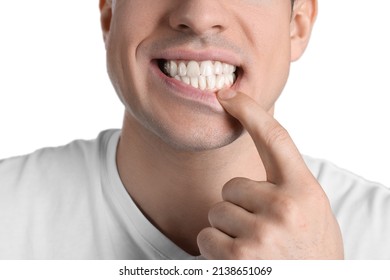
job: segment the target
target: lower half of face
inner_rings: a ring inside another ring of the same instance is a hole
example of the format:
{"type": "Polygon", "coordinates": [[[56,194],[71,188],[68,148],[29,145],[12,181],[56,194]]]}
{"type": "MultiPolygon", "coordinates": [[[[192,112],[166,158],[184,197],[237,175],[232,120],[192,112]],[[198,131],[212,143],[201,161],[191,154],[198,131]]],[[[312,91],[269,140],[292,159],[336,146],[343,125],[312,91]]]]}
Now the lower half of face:
{"type": "MultiPolygon", "coordinates": [[[[132,73],[136,69],[123,72],[119,75],[123,78],[118,84],[117,91],[126,109],[126,118],[130,118],[137,123],[136,129],[150,132],[159,139],[175,149],[186,151],[199,151],[219,148],[229,144],[239,138],[243,131],[241,124],[226,112],[219,103],[215,91],[205,91],[166,75],[153,61],[142,75],[137,75],[137,79],[132,79],[132,73]]],[[[239,77],[233,85],[236,89],[249,95],[266,109],[271,112],[278,97],[284,85],[279,79],[265,78],[265,82],[261,77],[239,77]],[[276,87],[267,88],[268,83],[276,83],[276,87]]],[[[287,72],[277,74],[287,78],[287,72]]]]}
{"type": "Polygon", "coordinates": [[[217,100],[215,91],[205,91],[166,75],[155,62],[151,61],[142,74],[133,79],[133,70],[125,70],[116,68],[117,64],[110,68],[109,72],[119,96],[126,109],[125,125],[129,124],[140,133],[162,141],[177,150],[188,151],[200,151],[218,148],[230,144],[240,136],[243,130],[239,122],[225,112],[217,100]]]}
{"type": "Polygon", "coordinates": [[[233,47],[226,47],[228,53],[224,53],[224,47],[216,39],[204,44],[206,51],[202,48],[202,41],[192,37],[195,40],[181,40],[178,32],[171,33],[164,28],[157,32],[158,25],[152,25],[141,32],[124,31],[120,34],[112,34],[111,41],[108,45],[108,68],[110,76],[118,94],[126,109],[126,123],[131,124],[135,134],[140,133],[163,142],[175,149],[186,151],[200,151],[219,148],[231,143],[242,135],[243,129],[239,122],[224,111],[216,97],[216,93],[220,88],[231,87],[249,95],[267,110],[271,111],[286,82],[290,65],[289,56],[288,31],[275,36],[273,28],[257,30],[252,25],[256,18],[251,19],[247,12],[247,22],[237,19],[244,26],[232,27],[221,41],[232,42],[233,47]],[[218,51],[207,51],[210,49],[218,49],[218,51]],[[173,40],[166,40],[170,35],[173,40]]]}

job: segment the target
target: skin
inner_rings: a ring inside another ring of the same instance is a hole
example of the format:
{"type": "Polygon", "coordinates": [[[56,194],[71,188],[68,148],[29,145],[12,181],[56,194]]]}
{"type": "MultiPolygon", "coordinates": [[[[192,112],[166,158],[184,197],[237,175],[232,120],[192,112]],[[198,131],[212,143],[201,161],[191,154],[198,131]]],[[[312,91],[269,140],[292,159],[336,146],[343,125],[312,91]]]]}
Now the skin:
{"type": "Polygon", "coordinates": [[[343,245],[339,227],[323,190],[307,168],[299,152],[287,132],[273,117],[274,105],[287,80],[290,64],[302,55],[307,45],[317,12],[317,0],[296,0],[292,11],[290,0],[235,1],[183,0],[117,0],[114,4],[110,1],[100,0],[102,30],[107,52],[108,73],[125,109],[122,132],[117,151],[117,166],[122,181],[128,192],[148,219],[163,233],[185,251],[193,255],[201,254],[207,259],[343,259],[343,245]],[[185,87],[175,87],[156,71],[152,61],[157,58],[208,60],[223,60],[240,67],[239,79],[231,89],[207,95],[204,99],[191,97],[192,91],[185,87]]]}

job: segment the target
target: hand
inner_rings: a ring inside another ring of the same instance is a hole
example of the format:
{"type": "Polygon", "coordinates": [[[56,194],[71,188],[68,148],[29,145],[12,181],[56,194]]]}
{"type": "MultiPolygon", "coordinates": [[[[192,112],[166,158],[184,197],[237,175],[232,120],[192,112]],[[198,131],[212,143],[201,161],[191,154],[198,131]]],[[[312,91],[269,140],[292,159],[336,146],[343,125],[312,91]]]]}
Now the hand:
{"type": "Polygon", "coordinates": [[[223,91],[218,94],[220,102],[227,112],[240,121],[251,136],[256,146],[265,167],[267,178],[266,182],[258,182],[243,178],[235,178],[224,185],[222,193],[223,201],[214,206],[209,213],[209,220],[212,227],[206,228],[199,233],[197,241],[201,254],[208,259],[343,259],[343,244],[339,226],[333,214],[327,197],[322,188],[306,166],[300,154],[286,130],[271,116],[247,95],[229,89],[223,91]]]}

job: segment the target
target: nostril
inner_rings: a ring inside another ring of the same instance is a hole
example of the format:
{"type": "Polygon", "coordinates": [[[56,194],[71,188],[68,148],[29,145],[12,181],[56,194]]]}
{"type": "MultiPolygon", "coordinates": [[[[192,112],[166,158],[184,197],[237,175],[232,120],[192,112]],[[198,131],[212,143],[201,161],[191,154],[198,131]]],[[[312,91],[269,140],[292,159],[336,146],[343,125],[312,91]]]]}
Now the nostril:
{"type": "Polygon", "coordinates": [[[175,29],[178,31],[183,32],[185,32],[197,34],[203,34],[213,32],[220,32],[224,29],[222,25],[215,25],[207,27],[198,25],[192,25],[182,24],[178,24],[175,29]]]}
{"type": "Polygon", "coordinates": [[[184,24],[179,24],[177,27],[177,29],[182,30],[186,30],[190,29],[190,27],[184,24]]]}

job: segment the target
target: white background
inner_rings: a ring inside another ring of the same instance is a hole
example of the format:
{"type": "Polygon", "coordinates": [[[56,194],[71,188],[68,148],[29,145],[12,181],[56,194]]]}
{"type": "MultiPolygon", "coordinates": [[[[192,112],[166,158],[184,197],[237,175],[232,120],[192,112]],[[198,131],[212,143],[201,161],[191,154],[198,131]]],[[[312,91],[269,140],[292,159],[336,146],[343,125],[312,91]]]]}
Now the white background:
{"type": "MultiPolygon", "coordinates": [[[[44,146],[57,146],[78,138],[95,138],[99,131],[109,128],[120,128],[122,120],[123,108],[111,86],[105,70],[105,53],[100,30],[98,0],[73,0],[63,1],[41,0],[24,0],[10,1],[0,0],[0,158],[27,153],[44,146]]],[[[389,109],[390,81],[390,2],[385,0],[319,0],[320,12],[310,46],[302,59],[293,64],[289,83],[277,105],[276,117],[289,131],[302,153],[331,160],[338,165],[374,181],[379,181],[390,187],[390,180],[388,164],[390,156],[389,109]]]]}

